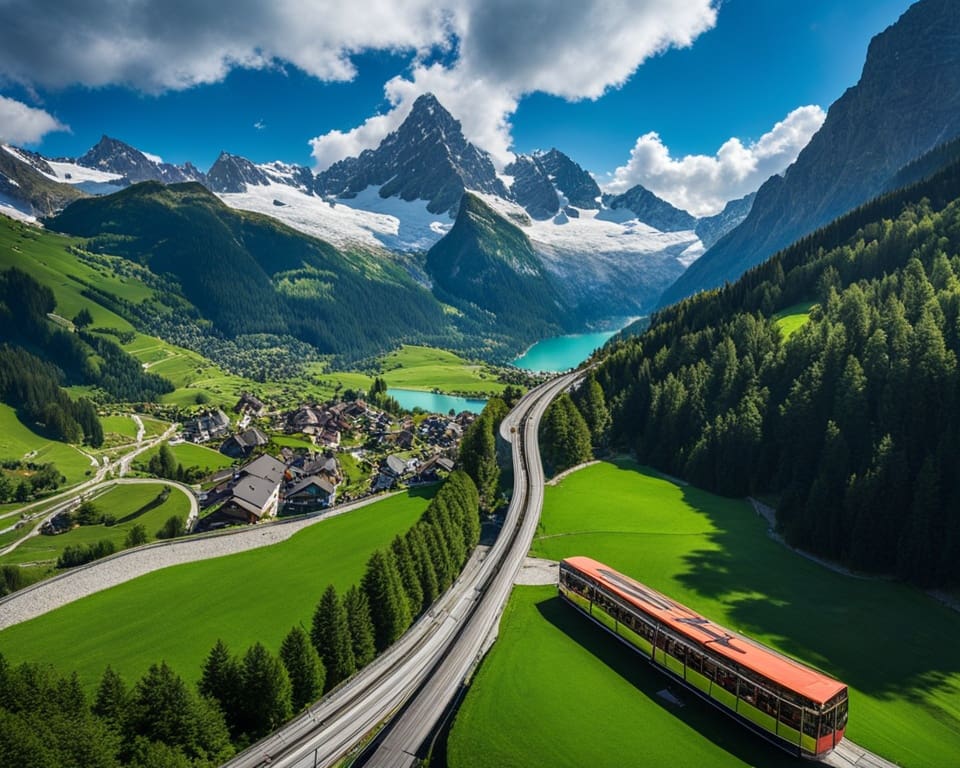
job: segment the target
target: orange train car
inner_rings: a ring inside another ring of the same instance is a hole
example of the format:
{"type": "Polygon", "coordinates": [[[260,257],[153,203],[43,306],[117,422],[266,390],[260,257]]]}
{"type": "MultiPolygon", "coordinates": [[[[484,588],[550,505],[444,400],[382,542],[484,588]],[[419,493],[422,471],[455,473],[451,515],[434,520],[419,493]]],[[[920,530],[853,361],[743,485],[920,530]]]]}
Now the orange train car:
{"type": "Polygon", "coordinates": [[[806,757],[816,757],[832,750],[843,737],[849,711],[847,686],[742,635],[726,629],[664,595],[588,557],[570,557],[560,563],[559,590],[563,598],[620,639],[647,657],[656,667],[760,735],[792,753],[806,757]]]}

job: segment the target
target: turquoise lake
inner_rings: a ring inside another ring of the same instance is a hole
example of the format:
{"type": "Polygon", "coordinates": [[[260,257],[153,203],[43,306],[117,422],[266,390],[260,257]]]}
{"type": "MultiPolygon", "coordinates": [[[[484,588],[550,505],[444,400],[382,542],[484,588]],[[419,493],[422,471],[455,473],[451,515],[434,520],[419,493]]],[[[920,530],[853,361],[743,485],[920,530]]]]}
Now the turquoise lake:
{"type": "Polygon", "coordinates": [[[476,398],[470,398],[413,390],[390,388],[387,393],[399,402],[402,408],[411,410],[415,408],[420,408],[429,412],[446,414],[452,409],[457,413],[464,411],[480,413],[485,405],[487,400],[476,398]]]}
{"type": "Polygon", "coordinates": [[[574,368],[587,359],[596,348],[600,347],[618,331],[617,330],[554,337],[542,340],[533,345],[525,354],[513,361],[513,366],[532,371],[559,372],[574,368]]]}

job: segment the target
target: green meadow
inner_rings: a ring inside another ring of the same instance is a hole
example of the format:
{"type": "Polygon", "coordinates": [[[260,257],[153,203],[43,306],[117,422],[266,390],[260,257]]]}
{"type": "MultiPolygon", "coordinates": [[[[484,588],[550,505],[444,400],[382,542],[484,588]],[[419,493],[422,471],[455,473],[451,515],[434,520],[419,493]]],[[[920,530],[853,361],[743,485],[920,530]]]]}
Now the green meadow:
{"type": "Polygon", "coordinates": [[[125,539],[133,527],[141,523],[146,529],[148,539],[152,541],[167,519],[173,516],[178,516],[185,520],[190,508],[189,501],[182,491],[173,488],[164,501],[158,503],[158,496],[167,486],[159,483],[115,485],[105,492],[91,499],[100,511],[115,516],[115,525],[107,526],[102,524],[77,527],[68,532],[54,536],[39,535],[25,539],[16,549],[0,558],[0,565],[34,563],[53,568],[57,559],[67,546],[89,545],[101,540],[111,540],[118,551],[124,548],[125,539]]]}
{"type": "Polygon", "coordinates": [[[297,622],[309,627],[312,613],[325,587],[332,582],[341,593],[360,580],[370,554],[413,525],[425,509],[434,489],[422,489],[390,498],[310,526],[284,542],[259,549],[157,571],[67,605],[49,613],[0,632],[0,651],[9,662],[49,661],[65,672],[76,671],[87,690],[93,690],[108,663],[131,684],[153,663],[165,660],[189,681],[197,680],[204,657],[219,637],[238,653],[259,640],[276,653],[282,639],[297,622]]]}
{"type": "Polygon", "coordinates": [[[487,370],[483,365],[470,363],[452,352],[430,347],[406,345],[382,358],[383,377],[389,388],[428,390],[438,389],[443,392],[451,392],[475,394],[480,393],[501,392],[505,385],[496,382],[496,373],[487,370]]]}
{"type": "Polygon", "coordinates": [[[788,338],[794,333],[808,323],[810,319],[809,312],[815,302],[803,302],[784,309],[772,316],[772,318],[775,324],[780,330],[784,339],[788,338]]]}
{"type": "MultiPolygon", "coordinates": [[[[233,460],[218,451],[208,447],[187,442],[183,442],[170,446],[175,459],[185,468],[198,467],[210,473],[233,465],[233,460]]],[[[136,463],[145,467],[152,456],[158,453],[159,447],[145,452],[136,458],[136,463]]]]}
{"type": "Polygon", "coordinates": [[[117,415],[102,416],[100,419],[104,432],[105,436],[112,436],[116,438],[115,442],[123,442],[130,443],[135,441],[137,433],[137,425],[130,415],[125,414],[117,415]]]}
{"type": "MultiPolygon", "coordinates": [[[[951,640],[960,634],[960,616],[912,587],[890,581],[842,576],[792,552],[768,537],[765,525],[744,501],[727,499],[668,481],[628,460],[585,468],[547,489],[542,523],[532,554],[556,560],[573,555],[589,555],[656,588],[705,615],[837,677],[850,686],[850,739],[908,768],[954,765],[960,750],[960,647],[951,640]]],[[[671,708],[650,692],[663,689],[668,680],[636,657],[624,660],[616,642],[546,590],[522,589],[516,592],[503,631],[464,702],[450,737],[450,765],[459,768],[479,764],[466,758],[478,743],[512,744],[513,758],[492,759],[484,765],[613,765],[629,763],[623,756],[659,753],[648,765],[778,765],[780,755],[751,744],[759,739],[684,694],[685,708],[671,708]],[[575,721],[557,715],[558,682],[565,678],[575,721]],[[625,681],[634,696],[629,705],[621,694],[625,681]],[[582,743],[588,741],[593,758],[585,760],[582,743]],[[550,667],[539,659],[553,648],[550,667]],[[514,636],[514,615],[521,628],[514,636]]]]}
{"type": "Polygon", "coordinates": [[[91,460],[75,447],[65,443],[50,440],[34,432],[17,418],[16,410],[0,402],[0,457],[34,462],[38,464],[49,462],[53,462],[70,485],[83,481],[92,469],[91,460]]]}

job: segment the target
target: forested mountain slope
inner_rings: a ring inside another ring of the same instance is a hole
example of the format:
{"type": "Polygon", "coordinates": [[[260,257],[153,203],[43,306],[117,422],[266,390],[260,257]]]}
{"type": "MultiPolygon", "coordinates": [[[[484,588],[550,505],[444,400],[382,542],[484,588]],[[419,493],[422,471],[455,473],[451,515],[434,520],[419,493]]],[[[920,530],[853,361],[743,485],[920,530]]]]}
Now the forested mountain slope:
{"type": "Polygon", "coordinates": [[[873,201],[756,267],[732,286],[695,296],[656,314],[646,334],[613,343],[597,373],[613,415],[612,441],[662,470],[684,476],[697,485],[729,495],[764,493],[780,495],[778,517],[789,542],[863,570],[891,572],[925,585],[955,582],[960,576],[960,399],[960,164],[955,164],[923,183],[873,201]],[[773,315],[799,313],[800,302],[813,302],[807,322],[789,336],[773,315]]]}

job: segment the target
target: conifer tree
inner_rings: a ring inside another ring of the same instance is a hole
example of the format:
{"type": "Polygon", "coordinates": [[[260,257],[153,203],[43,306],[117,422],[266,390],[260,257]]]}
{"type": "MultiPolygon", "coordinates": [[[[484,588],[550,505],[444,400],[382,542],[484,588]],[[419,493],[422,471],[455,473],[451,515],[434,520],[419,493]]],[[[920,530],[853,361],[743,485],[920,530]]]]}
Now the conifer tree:
{"type": "Polygon", "coordinates": [[[222,639],[218,639],[205,660],[198,685],[199,692],[204,696],[216,702],[223,713],[232,736],[236,738],[241,734],[239,716],[242,707],[243,689],[243,671],[239,660],[232,655],[222,639]]]}
{"type": "Polygon", "coordinates": [[[280,650],[280,657],[291,681],[291,700],[293,711],[299,711],[319,698],[323,692],[325,680],[325,669],[321,660],[307,634],[300,626],[296,624],[283,640],[280,650]]]}
{"type": "Polygon", "coordinates": [[[99,684],[92,709],[93,713],[102,719],[115,729],[119,730],[128,702],[128,694],[125,683],[119,675],[108,664],[99,684]]]}
{"type": "Polygon", "coordinates": [[[377,653],[374,640],[374,628],[370,613],[369,601],[364,591],[353,584],[344,596],[344,603],[347,613],[353,651],[357,668],[361,669],[371,662],[377,653]]]}
{"type": "Polygon", "coordinates": [[[423,603],[423,593],[412,555],[405,540],[398,535],[392,540],[391,547],[401,578],[404,590],[410,609],[411,615],[415,617],[420,613],[423,603]]]}
{"type": "Polygon", "coordinates": [[[374,630],[374,640],[378,652],[382,652],[401,636],[411,622],[410,609],[395,561],[390,550],[378,550],[370,557],[362,583],[362,587],[368,597],[374,630]]]}
{"type": "Polygon", "coordinates": [[[291,683],[286,670],[281,661],[258,642],[249,648],[242,660],[242,676],[243,684],[240,714],[241,731],[255,740],[275,730],[289,719],[292,713],[291,698],[291,683]]]}
{"type": "Polygon", "coordinates": [[[339,598],[333,585],[328,585],[320,600],[314,613],[311,631],[311,640],[323,663],[326,672],[325,687],[329,690],[352,675],[356,670],[356,664],[353,653],[348,620],[345,608],[339,598]]]}

